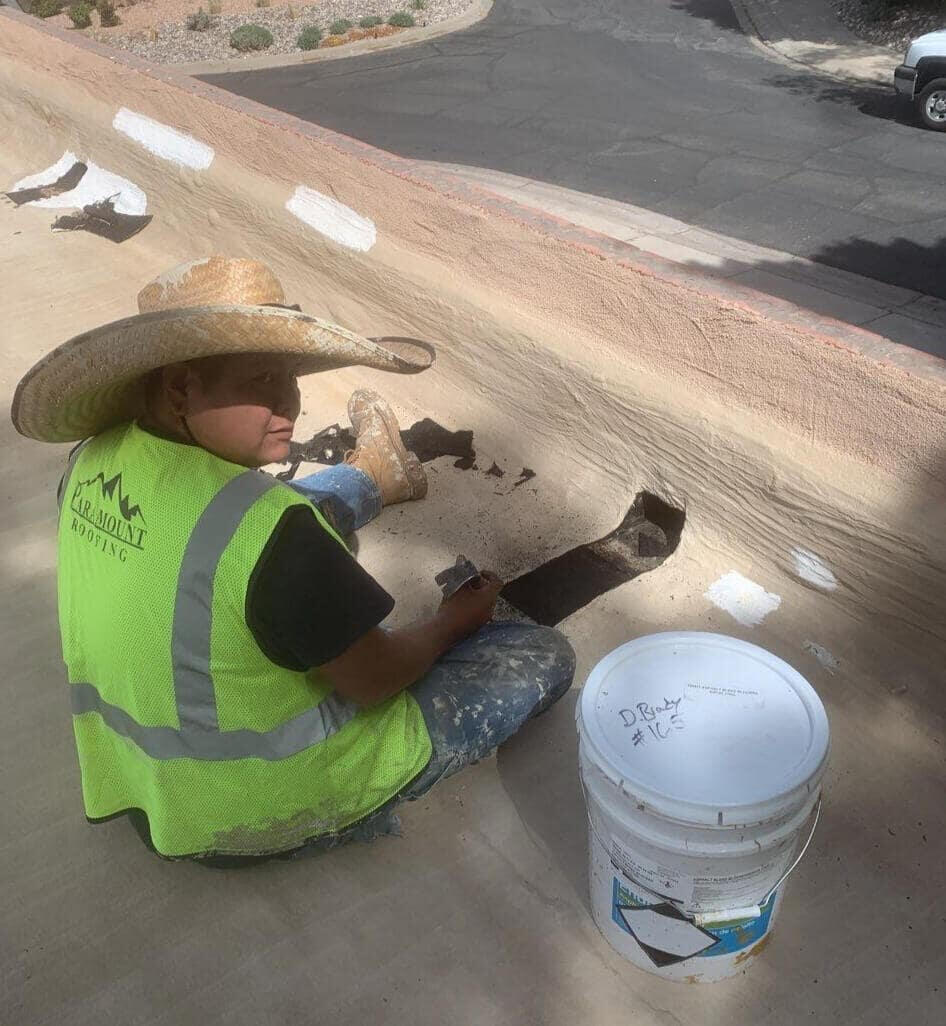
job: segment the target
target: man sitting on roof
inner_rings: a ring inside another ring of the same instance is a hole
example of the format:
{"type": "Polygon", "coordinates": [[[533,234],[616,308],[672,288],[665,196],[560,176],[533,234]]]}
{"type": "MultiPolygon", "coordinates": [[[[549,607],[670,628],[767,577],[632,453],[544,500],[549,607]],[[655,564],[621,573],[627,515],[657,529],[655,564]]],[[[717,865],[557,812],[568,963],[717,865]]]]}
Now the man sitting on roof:
{"type": "Polygon", "coordinates": [[[257,469],[285,458],[300,405],[297,375],[354,365],[404,373],[424,368],[387,348],[286,306],[282,287],[267,267],[255,261],[213,257],[174,268],[146,286],[138,296],[139,314],[72,338],[42,360],[21,380],[13,403],[13,423],[24,435],[50,442],[86,439],[74,449],[60,487],[58,586],[62,646],[68,671],[86,816],[95,823],[128,812],[148,846],[164,857],[194,857],[212,865],[235,865],[273,856],[292,857],[390,830],[394,804],[424,794],[436,781],[485,755],[569,689],[575,657],[565,637],[549,628],[490,622],[501,582],[489,572],[445,601],[431,618],[397,630],[382,627],[395,602],[352,557],[343,539],[390,504],[425,496],[424,467],[403,445],[395,415],[377,393],[358,390],[348,405],[357,444],[344,463],[288,485],[257,469]]]}

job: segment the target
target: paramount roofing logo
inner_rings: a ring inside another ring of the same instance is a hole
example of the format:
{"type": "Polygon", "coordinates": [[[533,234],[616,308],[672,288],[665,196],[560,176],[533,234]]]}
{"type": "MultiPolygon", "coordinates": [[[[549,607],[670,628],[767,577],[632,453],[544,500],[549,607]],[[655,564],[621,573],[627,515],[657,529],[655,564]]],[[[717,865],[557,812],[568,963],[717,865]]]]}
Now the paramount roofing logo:
{"type": "Polygon", "coordinates": [[[143,548],[146,522],[139,505],[133,503],[123,489],[121,471],[107,480],[101,471],[91,479],[77,482],[71,497],[70,508],[74,515],[73,529],[82,536],[86,535],[105,551],[114,550],[114,544],[109,544],[108,539],[139,549],[143,548]],[[96,532],[101,532],[106,538],[96,539],[96,532]],[[88,532],[86,525],[97,530],[88,532]],[[79,525],[77,519],[85,523],[79,525]]]}

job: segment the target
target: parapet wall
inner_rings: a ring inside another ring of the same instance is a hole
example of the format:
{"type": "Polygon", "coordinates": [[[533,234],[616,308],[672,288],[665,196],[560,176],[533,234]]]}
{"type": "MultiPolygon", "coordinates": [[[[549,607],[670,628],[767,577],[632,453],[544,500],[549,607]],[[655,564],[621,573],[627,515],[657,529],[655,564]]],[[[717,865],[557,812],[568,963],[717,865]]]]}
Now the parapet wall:
{"type": "Polygon", "coordinates": [[[602,521],[618,519],[633,491],[644,485],[688,506],[688,529],[791,573],[790,551],[797,545],[815,551],[833,567],[840,583],[835,600],[855,613],[896,618],[924,636],[944,640],[946,570],[939,536],[946,485],[946,376],[941,363],[847,326],[806,316],[788,304],[691,272],[346,137],[43,25],[6,8],[0,14],[0,111],[25,174],[53,163],[67,148],[129,179],[145,191],[154,221],[147,236],[175,262],[217,251],[256,256],[271,264],[303,308],[368,334],[408,334],[434,342],[439,356],[433,372],[402,382],[405,390],[444,419],[459,408],[496,437],[527,439],[531,462],[561,476],[563,503],[593,496],[602,521]],[[121,108],[184,133],[214,152],[209,166],[199,171],[162,158],[113,126],[121,108]],[[353,211],[319,231],[286,208],[300,185],[353,211]]]}

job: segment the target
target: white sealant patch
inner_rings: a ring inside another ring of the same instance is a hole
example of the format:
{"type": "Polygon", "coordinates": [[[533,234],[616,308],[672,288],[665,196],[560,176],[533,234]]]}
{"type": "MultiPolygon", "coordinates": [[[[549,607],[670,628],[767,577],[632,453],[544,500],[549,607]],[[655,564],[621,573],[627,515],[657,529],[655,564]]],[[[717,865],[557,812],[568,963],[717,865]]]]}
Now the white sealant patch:
{"type": "Polygon", "coordinates": [[[805,641],[802,646],[807,652],[811,653],[828,673],[834,675],[839,667],[840,663],[828,650],[812,641],[805,641]]]}
{"type": "Polygon", "coordinates": [[[186,134],[143,115],[121,107],[113,119],[113,128],[127,136],[158,157],[180,166],[201,170],[209,168],[215,156],[213,148],[186,134]]]}
{"type": "Polygon", "coordinates": [[[8,191],[13,192],[52,184],[64,175],[72,166],[78,162],[78,158],[70,151],[66,151],[58,161],[46,169],[21,179],[12,186],[8,191]]]}
{"type": "Polygon", "coordinates": [[[147,197],[143,190],[131,182],[88,161],[88,169],[76,187],[70,191],[43,199],[32,201],[29,205],[47,208],[80,208],[112,198],[115,210],[120,213],[142,215],[147,212],[147,197]]]}
{"type": "Polygon", "coordinates": [[[791,552],[795,573],[804,580],[823,590],[829,591],[837,589],[838,581],[833,572],[821,558],[807,549],[796,547],[791,552]]]}
{"type": "Polygon", "coordinates": [[[377,238],[375,224],[370,220],[363,217],[347,206],[306,186],[299,186],[286,204],[286,209],[311,227],[342,245],[355,250],[366,252],[372,248],[377,238]]]}
{"type": "Polygon", "coordinates": [[[782,599],[779,595],[767,592],[759,585],[735,571],[731,571],[714,582],[704,594],[713,604],[727,612],[740,623],[746,626],[754,626],[762,622],[765,617],[779,607],[782,599]]]}

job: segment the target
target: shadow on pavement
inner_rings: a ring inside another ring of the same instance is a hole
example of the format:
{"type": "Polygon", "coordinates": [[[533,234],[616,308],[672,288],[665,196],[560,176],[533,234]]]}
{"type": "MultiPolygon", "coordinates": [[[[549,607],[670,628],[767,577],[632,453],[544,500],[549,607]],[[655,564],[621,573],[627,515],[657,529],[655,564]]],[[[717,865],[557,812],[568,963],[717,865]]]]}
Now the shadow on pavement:
{"type": "MultiPolygon", "coordinates": [[[[901,237],[883,243],[856,237],[822,247],[811,259],[829,266],[846,269],[908,289],[914,289],[930,296],[946,299],[946,283],[942,271],[946,264],[946,236],[942,236],[933,243],[923,244],[901,237]]],[[[946,327],[944,327],[941,350],[938,355],[946,355],[946,327]]]]}
{"type": "Polygon", "coordinates": [[[894,121],[921,129],[914,116],[912,106],[894,91],[892,81],[889,89],[878,85],[846,83],[805,72],[796,74],[782,74],[765,79],[765,84],[786,90],[793,95],[822,102],[856,108],[860,113],[883,120],[894,121]]]}
{"type": "Polygon", "coordinates": [[[762,259],[735,254],[710,267],[704,260],[684,259],[680,263],[795,305],[818,316],[859,327],[891,341],[946,360],[946,285],[940,269],[946,265],[946,235],[925,246],[901,237],[883,243],[856,237],[822,246],[805,261],[762,259]],[[907,294],[894,292],[888,286],[910,290],[907,294]],[[851,279],[852,274],[869,281],[851,279]]]}
{"type": "Polygon", "coordinates": [[[709,21],[718,27],[739,32],[741,31],[740,25],[728,0],[673,0],[672,8],[699,19],[709,21]]]}
{"type": "Polygon", "coordinates": [[[497,766],[503,786],[529,836],[549,853],[577,897],[589,912],[587,836],[587,820],[578,769],[578,757],[575,711],[584,681],[577,678],[572,688],[548,713],[538,718],[497,751],[497,766]]]}

